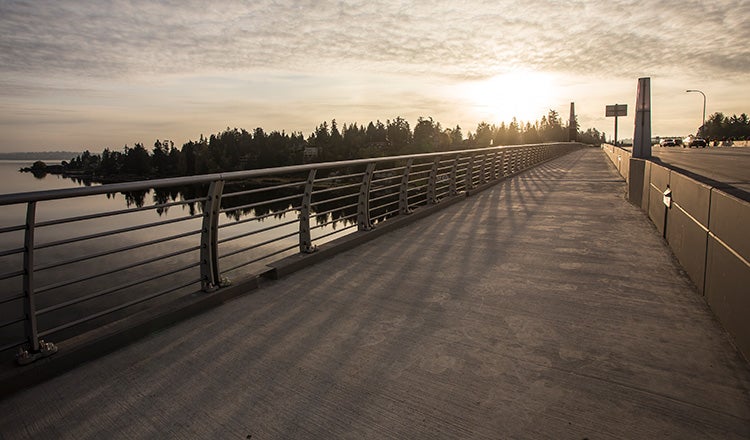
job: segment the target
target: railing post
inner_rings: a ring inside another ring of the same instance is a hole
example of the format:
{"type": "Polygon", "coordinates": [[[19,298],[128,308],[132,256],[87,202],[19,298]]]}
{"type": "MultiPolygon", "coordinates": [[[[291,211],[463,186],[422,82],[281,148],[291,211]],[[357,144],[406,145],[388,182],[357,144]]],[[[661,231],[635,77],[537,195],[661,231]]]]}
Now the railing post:
{"type": "Polygon", "coordinates": [[[410,214],[411,210],[409,209],[408,194],[408,187],[410,171],[413,164],[414,158],[409,158],[405,166],[400,186],[399,197],[399,214],[403,215],[410,214]]]}
{"type": "Polygon", "coordinates": [[[457,194],[457,175],[458,163],[460,155],[456,154],[451,170],[449,178],[449,194],[452,196],[457,194]]]}
{"type": "Polygon", "coordinates": [[[17,357],[17,362],[21,365],[26,365],[40,358],[49,356],[57,352],[57,347],[51,343],[47,343],[39,339],[36,312],[34,285],[34,242],[35,224],[36,202],[31,201],[27,205],[27,211],[25,227],[23,262],[24,269],[23,280],[25,324],[25,332],[28,345],[26,348],[20,348],[17,357]]]}
{"type": "Polygon", "coordinates": [[[310,224],[311,206],[313,186],[317,169],[310,170],[305,186],[299,216],[299,245],[300,253],[311,253],[315,251],[316,247],[312,245],[310,229],[310,224]]]}
{"type": "Polygon", "coordinates": [[[502,172],[502,168],[503,152],[497,150],[493,159],[493,175],[496,180],[501,178],[503,174],[502,172]]]}
{"type": "Polygon", "coordinates": [[[427,204],[437,204],[437,175],[441,157],[439,156],[434,159],[430,172],[428,181],[427,196],[427,204]]]}
{"type": "Polygon", "coordinates": [[[467,165],[465,175],[464,177],[465,181],[465,189],[467,192],[473,188],[473,169],[474,165],[475,153],[470,156],[469,161],[467,165]]]}
{"type": "Polygon", "coordinates": [[[489,153],[484,151],[483,155],[480,168],[480,183],[487,183],[486,168],[487,157],[489,153]]]}
{"type": "Polygon", "coordinates": [[[368,164],[361,184],[358,202],[358,231],[364,231],[371,230],[373,227],[370,216],[369,207],[369,203],[370,199],[369,195],[373,176],[376,164],[374,162],[368,164]]]}
{"type": "Polygon", "coordinates": [[[203,223],[201,233],[201,250],[200,254],[201,262],[201,276],[202,290],[206,292],[211,292],[216,290],[224,284],[229,284],[221,279],[218,264],[218,231],[219,215],[221,200],[224,184],[224,180],[216,180],[211,183],[208,190],[207,198],[204,207],[203,223]]]}

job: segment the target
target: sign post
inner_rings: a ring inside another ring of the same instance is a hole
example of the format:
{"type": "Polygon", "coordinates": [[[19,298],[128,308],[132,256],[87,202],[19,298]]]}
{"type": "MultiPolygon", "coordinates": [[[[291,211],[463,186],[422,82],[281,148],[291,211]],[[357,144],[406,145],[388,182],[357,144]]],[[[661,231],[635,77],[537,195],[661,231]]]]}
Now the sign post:
{"type": "Polygon", "coordinates": [[[617,145],[618,123],[618,116],[627,116],[627,104],[616,104],[614,105],[606,105],[606,117],[615,117],[614,134],[614,144],[617,145]]]}

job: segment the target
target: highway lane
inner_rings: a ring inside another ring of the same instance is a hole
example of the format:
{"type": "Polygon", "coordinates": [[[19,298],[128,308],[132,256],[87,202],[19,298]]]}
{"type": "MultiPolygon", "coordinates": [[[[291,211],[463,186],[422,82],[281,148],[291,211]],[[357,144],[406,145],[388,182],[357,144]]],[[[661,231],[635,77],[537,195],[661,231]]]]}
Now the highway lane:
{"type": "Polygon", "coordinates": [[[654,161],[685,172],[692,177],[723,189],[746,200],[750,200],[750,148],[738,147],[683,148],[677,147],[666,147],[654,146],[652,152],[654,161]]]}

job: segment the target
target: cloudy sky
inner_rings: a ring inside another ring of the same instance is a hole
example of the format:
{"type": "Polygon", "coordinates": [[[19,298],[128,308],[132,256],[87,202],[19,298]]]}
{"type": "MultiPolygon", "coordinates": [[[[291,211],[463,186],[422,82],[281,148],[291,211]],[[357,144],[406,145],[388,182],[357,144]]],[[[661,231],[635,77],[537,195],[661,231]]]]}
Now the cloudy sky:
{"type": "Polygon", "coordinates": [[[553,108],[567,119],[571,100],[575,103],[581,127],[613,133],[613,119],[603,117],[606,104],[628,103],[629,116],[620,120],[619,138],[632,137],[634,103],[638,77],[651,77],[653,134],[686,136],[701,124],[703,99],[685,89],[701,89],[708,97],[707,114],[719,111],[729,115],[750,112],[750,0],[648,0],[536,1],[477,0],[425,1],[378,0],[132,1],[0,1],[0,151],[93,150],[171,139],[178,144],[231,127],[310,132],[322,121],[336,119],[340,124],[405,117],[413,126],[419,116],[432,117],[446,127],[461,126],[466,134],[482,121],[536,120],[553,108]]]}

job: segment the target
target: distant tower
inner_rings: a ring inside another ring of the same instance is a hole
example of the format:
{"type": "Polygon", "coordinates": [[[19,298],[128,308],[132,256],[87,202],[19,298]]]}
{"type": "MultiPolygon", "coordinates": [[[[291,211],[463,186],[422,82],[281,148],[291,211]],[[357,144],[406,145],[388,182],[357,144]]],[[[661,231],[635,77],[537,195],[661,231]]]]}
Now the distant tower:
{"type": "Polygon", "coordinates": [[[652,153],[651,148],[651,128],[650,105],[650,78],[639,78],[638,83],[636,106],[635,125],[632,155],[633,158],[639,158],[646,159],[651,158],[652,153]]]}
{"type": "Polygon", "coordinates": [[[575,112],[575,106],[574,102],[570,102],[570,110],[569,133],[569,142],[576,142],[578,138],[577,127],[575,112]]]}

